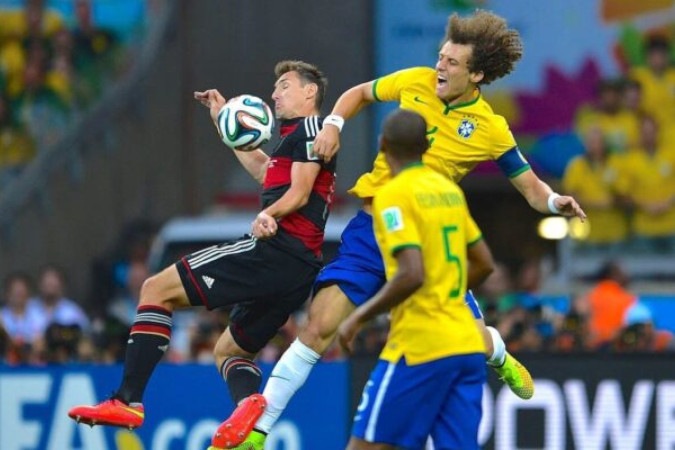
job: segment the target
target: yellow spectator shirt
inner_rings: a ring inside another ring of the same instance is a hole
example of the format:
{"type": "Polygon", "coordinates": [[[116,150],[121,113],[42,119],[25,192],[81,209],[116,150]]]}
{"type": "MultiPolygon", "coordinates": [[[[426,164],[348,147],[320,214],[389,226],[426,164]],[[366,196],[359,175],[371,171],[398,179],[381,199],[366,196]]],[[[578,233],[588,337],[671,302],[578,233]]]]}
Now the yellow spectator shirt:
{"type": "MultiPolygon", "coordinates": [[[[471,101],[463,104],[450,106],[437,97],[435,90],[437,75],[434,69],[426,67],[418,67],[402,70],[380,78],[374,82],[373,93],[376,100],[383,102],[398,101],[401,108],[412,110],[422,115],[427,123],[427,137],[430,142],[430,147],[422,159],[426,165],[456,182],[460,180],[480,162],[500,159],[499,164],[503,172],[509,177],[513,177],[531,168],[518,150],[515,140],[503,116],[496,115],[477,89],[475,98],[471,101]],[[502,158],[508,151],[510,157],[502,158]]],[[[390,178],[389,170],[382,154],[377,154],[372,171],[362,175],[349,192],[360,198],[372,197],[390,178]]]]}
{"type": "Polygon", "coordinates": [[[639,141],[640,127],[638,116],[633,112],[623,109],[614,114],[610,114],[591,108],[581,110],[576,119],[576,125],[577,133],[582,136],[586,134],[590,128],[597,127],[601,129],[612,153],[623,153],[637,145],[639,141]]]}
{"type": "Polygon", "coordinates": [[[638,235],[647,237],[670,236],[675,234],[675,208],[672,204],[675,197],[675,159],[671,153],[661,146],[652,156],[642,149],[632,150],[624,156],[621,165],[622,169],[617,185],[620,192],[632,198],[637,205],[632,218],[632,231],[638,235]],[[651,214],[644,209],[646,205],[669,202],[671,206],[667,211],[659,214],[651,214]]]}
{"type": "Polygon", "coordinates": [[[660,126],[661,135],[670,135],[675,127],[675,68],[669,68],[660,76],[656,76],[652,71],[645,67],[636,67],[631,70],[630,77],[639,83],[642,89],[642,108],[645,113],[655,118],[660,126]]]}
{"type": "Polygon", "coordinates": [[[421,249],[425,273],[424,285],[410,297],[392,309],[389,337],[380,357],[388,362],[396,362],[403,356],[410,365],[425,363],[452,355],[485,352],[484,342],[470,308],[466,306],[464,297],[467,285],[466,246],[481,239],[481,232],[469,214],[463,193],[457,185],[421,163],[406,168],[378,191],[373,203],[374,231],[384,260],[387,279],[391,279],[397,270],[396,252],[409,246],[421,249]]]}
{"type": "Polygon", "coordinates": [[[620,170],[619,166],[620,156],[611,154],[603,165],[594,164],[585,156],[581,155],[572,159],[567,166],[562,181],[563,190],[574,196],[579,203],[583,205],[588,217],[590,231],[587,241],[596,244],[619,243],[628,237],[628,226],[626,217],[623,211],[615,205],[615,192],[620,170]]]}

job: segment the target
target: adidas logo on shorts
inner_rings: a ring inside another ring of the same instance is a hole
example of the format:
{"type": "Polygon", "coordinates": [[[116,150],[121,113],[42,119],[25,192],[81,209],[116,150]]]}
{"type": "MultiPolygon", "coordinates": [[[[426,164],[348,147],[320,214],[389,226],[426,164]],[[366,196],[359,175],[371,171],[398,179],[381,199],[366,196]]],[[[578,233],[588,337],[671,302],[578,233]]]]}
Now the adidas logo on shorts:
{"type": "Polygon", "coordinates": [[[202,278],[204,282],[207,286],[210,290],[215,280],[212,278],[208,276],[204,275],[202,278]]]}

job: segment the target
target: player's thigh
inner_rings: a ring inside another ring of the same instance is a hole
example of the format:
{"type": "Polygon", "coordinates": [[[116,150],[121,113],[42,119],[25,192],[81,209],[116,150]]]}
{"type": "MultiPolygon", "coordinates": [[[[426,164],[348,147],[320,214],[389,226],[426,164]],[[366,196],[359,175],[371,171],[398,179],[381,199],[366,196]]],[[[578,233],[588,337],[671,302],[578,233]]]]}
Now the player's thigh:
{"type": "Polygon", "coordinates": [[[150,277],[143,284],[141,290],[139,303],[142,305],[161,305],[166,307],[181,308],[191,306],[177,269],[175,265],[171,265],[157,274],[150,277]]]}
{"type": "MultiPolygon", "coordinates": [[[[293,279],[292,288],[285,290],[280,290],[270,297],[260,297],[259,300],[240,303],[234,306],[230,313],[230,320],[229,331],[238,347],[250,353],[255,354],[260,350],[277,334],[279,330],[287,321],[291,314],[298,310],[309,298],[312,284],[317,272],[317,268],[306,265],[297,260],[297,262],[289,261],[284,270],[290,270],[286,277],[293,279]]],[[[282,287],[282,281],[270,284],[274,286],[282,287]]],[[[285,281],[286,286],[289,282],[285,281]]]]}
{"type": "Polygon", "coordinates": [[[321,288],[315,295],[310,304],[307,324],[300,330],[299,337],[302,342],[318,353],[323,353],[331,343],[335,336],[338,328],[341,323],[355,308],[354,304],[350,301],[338,285],[333,284],[321,288]]]}
{"type": "Polygon", "coordinates": [[[482,413],[482,402],[483,388],[486,378],[486,372],[483,354],[470,354],[453,357],[455,365],[448,375],[452,380],[451,388],[446,393],[441,410],[431,432],[435,450],[462,449],[470,450],[478,448],[478,431],[482,413]]]}

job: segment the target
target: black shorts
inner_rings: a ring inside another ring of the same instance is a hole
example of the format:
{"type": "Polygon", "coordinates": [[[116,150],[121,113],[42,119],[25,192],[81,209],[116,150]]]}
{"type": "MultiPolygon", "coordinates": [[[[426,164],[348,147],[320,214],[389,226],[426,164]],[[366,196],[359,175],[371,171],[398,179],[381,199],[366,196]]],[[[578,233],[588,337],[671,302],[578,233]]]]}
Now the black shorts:
{"type": "Polygon", "coordinates": [[[230,314],[230,329],[237,344],[243,349],[251,353],[256,353],[266,345],[286,322],[290,314],[300,308],[309,297],[313,283],[320,265],[295,256],[272,245],[267,241],[245,236],[235,241],[230,241],[198,251],[182,258],[176,265],[189,300],[191,304],[212,309],[221,307],[234,306],[230,314]]]}

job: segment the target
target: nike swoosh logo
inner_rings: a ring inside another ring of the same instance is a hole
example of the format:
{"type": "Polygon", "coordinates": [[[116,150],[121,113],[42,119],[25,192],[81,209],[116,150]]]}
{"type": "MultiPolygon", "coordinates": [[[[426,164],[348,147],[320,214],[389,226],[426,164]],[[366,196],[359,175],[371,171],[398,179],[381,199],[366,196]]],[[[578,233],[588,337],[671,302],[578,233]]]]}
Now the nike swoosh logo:
{"type": "Polygon", "coordinates": [[[287,378],[275,375],[270,375],[270,378],[277,378],[288,381],[292,381],[288,378],[287,378]]]}
{"type": "Polygon", "coordinates": [[[144,418],[144,413],[136,410],[136,409],[130,407],[126,407],[122,406],[122,409],[139,417],[144,418]]]}
{"type": "Polygon", "coordinates": [[[414,101],[420,103],[425,104],[427,103],[418,97],[420,96],[415,96],[414,99],[414,101]]]}

